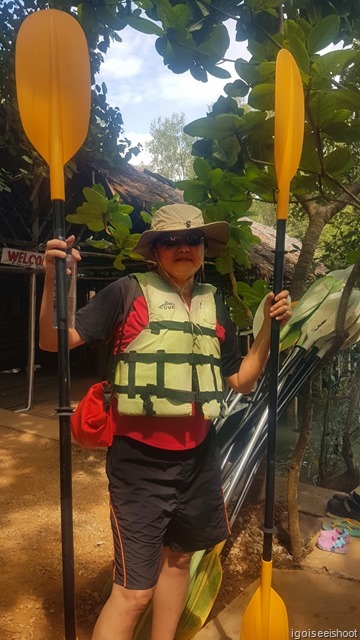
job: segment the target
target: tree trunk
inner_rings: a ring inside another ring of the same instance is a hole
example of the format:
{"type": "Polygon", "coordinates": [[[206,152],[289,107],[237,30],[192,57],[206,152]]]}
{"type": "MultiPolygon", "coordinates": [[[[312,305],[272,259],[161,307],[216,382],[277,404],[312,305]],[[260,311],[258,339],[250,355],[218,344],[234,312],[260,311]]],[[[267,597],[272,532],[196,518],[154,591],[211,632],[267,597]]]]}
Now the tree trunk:
{"type": "Polygon", "coordinates": [[[299,300],[307,287],[308,278],[311,272],[315,250],[316,250],[320,237],[327,220],[324,217],[319,210],[318,216],[310,216],[309,225],[304,238],[300,254],[294,272],[290,288],[290,294],[293,300],[299,300]]]}
{"type": "Polygon", "coordinates": [[[295,562],[299,562],[302,555],[302,544],[300,530],[298,510],[298,485],[301,466],[305,451],[307,446],[311,428],[313,412],[313,403],[311,387],[312,387],[311,380],[308,380],[304,386],[304,408],[299,437],[288,470],[287,498],[288,502],[288,519],[290,539],[290,550],[295,562]]]}

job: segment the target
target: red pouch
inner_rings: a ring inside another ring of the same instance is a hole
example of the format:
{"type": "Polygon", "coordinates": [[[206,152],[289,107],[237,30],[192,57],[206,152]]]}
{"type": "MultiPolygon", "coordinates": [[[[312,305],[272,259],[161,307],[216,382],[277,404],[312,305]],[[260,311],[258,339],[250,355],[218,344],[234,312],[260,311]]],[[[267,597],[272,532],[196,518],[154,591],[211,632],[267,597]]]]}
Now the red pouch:
{"type": "Polygon", "coordinates": [[[77,406],[71,417],[71,429],[74,439],[82,446],[89,449],[93,449],[101,447],[108,447],[113,443],[114,427],[111,399],[112,401],[112,387],[110,383],[105,381],[97,383],[91,386],[87,393],[77,406]]]}

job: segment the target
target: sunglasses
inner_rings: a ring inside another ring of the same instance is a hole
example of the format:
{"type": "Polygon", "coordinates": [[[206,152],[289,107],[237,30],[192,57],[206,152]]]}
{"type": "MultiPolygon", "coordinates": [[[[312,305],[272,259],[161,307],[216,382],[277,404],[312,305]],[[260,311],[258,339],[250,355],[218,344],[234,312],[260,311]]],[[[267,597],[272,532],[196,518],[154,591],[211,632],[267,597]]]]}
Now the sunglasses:
{"type": "Polygon", "coordinates": [[[197,247],[204,242],[204,236],[198,235],[190,234],[186,236],[177,235],[179,236],[164,236],[155,242],[163,247],[179,247],[183,244],[187,244],[190,247],[197,247]]]}
{"type": "Polygon", "coordinates": [[[167,247],[177,247],[185,244],[192,247],[198,246],[204,243],[204,235],[199,235],[190,234],[188,235],[178,235],[164,236],[158,240],[157,239],[157,244],[167,247]]]}

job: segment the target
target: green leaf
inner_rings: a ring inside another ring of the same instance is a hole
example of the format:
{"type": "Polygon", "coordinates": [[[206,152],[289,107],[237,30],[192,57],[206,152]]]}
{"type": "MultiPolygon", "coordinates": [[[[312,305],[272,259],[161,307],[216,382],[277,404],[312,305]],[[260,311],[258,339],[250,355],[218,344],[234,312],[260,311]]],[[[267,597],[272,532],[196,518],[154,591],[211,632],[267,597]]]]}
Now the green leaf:
{"type": "Polygon", "coordinates": [[[210,188],[214,188],[215,186],[220,184],[222,180],[223,174],[222,169],[218,168],[211,171],[208,177],[208,182],[210,186],[210,188]]]}
{"type": "Polygon", "coordinates": [[[125,270],[125,266],[123,263],[124,256],[122,252],[120,252],[115,259],[113,265],[115,268],[122,271],[125,270]]]}
{"type": "Polygon", "coordinates": [[[127,16],[126,19],[126,23],[138,31],[145,34],[153,35],[162,36],[166,35],[165,31],[160,27],[154,23],[150,21],[140,17],[132,16],[127,16]]]}
{"type": "Polygon", "coordinates": [[[339,16],[333,14],[325,17],[315,24],[315,25],[310,32],[307,39],[307,48],[310,55],[323,49],[332,43],[333,43],[335,38],[338,33],[340,26],[340,20],[339,16]]]}
{"type": "Polygon", "coordinates": [[[101,183],[95,183],[97,184],[93,184],[91,188],[98,193],[106,198],[106,193],[105,189],[101,183]]]}
{"type": "Polygon", "coordinates": [[[137,244],[141,235],[142,234],[136,233],[130,235],[126,242],[125,247],[127,253],[132,252],[134,248],[137,244]]]}
{"type": "Polygon", "coordinates": [[[258,77],[260,83],[264,83],[270,80],[269,84],[275,81],[275,71],[276,63],[272,61],[268,61],[261,63],[257,67],[258,77]]]}
{"type": "Polygon", "coordinates": [[[106,213],[108,206],[108,199],[101,195],[98,191],[88,187],[84,187],[82,191],[84,196],[94,209],[102,213],[106,213]]]}
{"type": "Polygon", "coordinates": [[[118,224],[115,229],[114,227],[113,236],[116,243],[119,247],[123,248],[124,243],[126,242],[130,235],[130,231],[129,228],[124,225],[123,225],[118,224]]]}
{"type": "Polygon", "coordinates": [[[273,84],[264,83],[258,85],[250,92],[248,100],[249,105],[254,108],[265,111],[273,111],[275,104],[275,85],[273,84]]]}
{"type": "Polygon", "coordinates": [[[211,171],[211,167],[209,163],[205,160],[201,158],[196,158],[193,165],[194,170],[196,174],[201,181],[206,184],[208,182],[208,178],[211,171]]]}
{"type": "Polygon", "coordinates": [[[309,71],[310,66],[310,62],[309,55],[304,45],[303,40],[301,40],[295,35],[291,35],[288,41],[284,41],[283,45],[291,52],[300,69],[306,73],[309,71]]]}
{"type": "Polygon", "coordinates": [[[358,250],[354,250],[348,253],[347,258],[349,263],[352,264],[353,264],[359,259],[360,255],[360,249],[356,249],[358,250]]]}
{"type": "Polygon", "coordinates": [[[239,294],[243,298],[245,302],[249,307],[253,315],[254,315],[261,301],[270,291],[270,289],[266,281],[262,280],[256,280],[251,287],[243,282],[237,282],[237,290],[239,294]]]}
{"type": "Polygon", "coordinates": [[[120,226],[121,227],[123,226],[129,229],[133,228],[132,227],[132,223],[130,217],[125,213],[123,213],[119,210],[108,215],[108,219],[110,224],[116,229],[120,226]]]}
{"type": "Polygon", "coordinates": [[[234,114],[222,114],[214,118],[208,117],[198,119],[188,124],[184,128],[184,132],[187,134],[195,137],[213,139],[221,139],[225,136],[235,133],[240,129],[243,122],[241,118],[234,114]]]}
{"type": "Polygon", "coordinates": [[[87,241],[86,239],[86,244],[100,250],[109,249],[111,249],[115,247],[114,243],[111,242],[103,239],[99,240],[88,239],[87,241]]]}
{"type": "Polygon", "coordinates": [[[150,225],[152,221],[152,217],[148,212],[142,211],[140,213],[142,219],[145,223],[150,225]]]}
{"type": "Polygon", "coordinates": [[[215,65],[206,65],[205,68],[208,73],[213,76],[222,79],[227,79],[231,77],[231,74],[227,70],[215,65]]]}
{"type": "Polygon", "coordinates": [[[349,149],[343,147],[335,150],[326,156],[324,158],[324,165],[329,174],[340,174],[347,170],[353,164],[353,160],[351,152],[349,149]]]}
{"type": "Polygon", "coordinates": [[[257,66],[254,62],[250,62],[246,61],[240,58],[235,61],[235,69],[240,78],[242,78],[246,83],[246,84],[250,86],[254,84],[258,81],[258,75],[256,67],[257,66]]]}
{"type": "Polygon", "coordinates": [[[331,89],[331,81],[334,76],[341,73],[344,67],[358,57],[358,53],[351,50],[343,50],[339,51],[332,51],[327,53],[316,59],[314,63],[311,66],[311,75],[313,76],[313,80],[312,84],[313,88],[327,88],[331,89]]]}
{"type": "Polygon", "coordinates": [[[288,19],[284,21],[284,36],[288,41],[291,37],[296,36],[299,40],[303,42],[305,39],[305,34],[303,29],[300,24],[290,19],[288,19]]]}
{"type": "Polygon", "coordinates": [[[230,97],[244,97],[248,94],[250,87],[245,83],[241,80],[235,80],[234,82],[226,84],[224,87],[224,92],[230,97]]]}

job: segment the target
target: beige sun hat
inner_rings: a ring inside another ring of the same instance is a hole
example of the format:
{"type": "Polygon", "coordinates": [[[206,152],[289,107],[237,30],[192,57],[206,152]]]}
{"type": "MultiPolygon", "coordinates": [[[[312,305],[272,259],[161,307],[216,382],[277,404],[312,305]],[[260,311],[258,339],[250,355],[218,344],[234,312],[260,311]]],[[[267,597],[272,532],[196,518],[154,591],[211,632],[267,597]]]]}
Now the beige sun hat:
{"type": "Polygon", "coordinates": [[[140,254],[146,259],[151,260],[155,259],[153,248],[154,242],[161,236],[182,232],[187,233],[194,230],[201,230],[205,238],[206,242],[205,254],[209,257],[217,257],[226,245],[230,235],[230,227],[226,221],[221,221],[205,224],[201,210],[191,205],[185,204],[174,204],[172,205],[166,205],[158,209],[153,217],[150,229],[142,233],[137,244],[133,250],[136,253],[140,254]]]}

